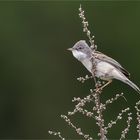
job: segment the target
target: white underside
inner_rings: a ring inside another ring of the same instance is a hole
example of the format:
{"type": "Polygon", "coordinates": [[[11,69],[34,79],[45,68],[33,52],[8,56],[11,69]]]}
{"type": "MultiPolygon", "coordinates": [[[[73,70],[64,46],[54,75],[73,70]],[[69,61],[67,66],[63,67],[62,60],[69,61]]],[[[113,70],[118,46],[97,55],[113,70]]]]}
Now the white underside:
{"type": "Polygon", "coordinates": [[[86,54],[83,53],[79,51],[75,50],[72,51],[74,57],[80,61],[81,61],[86,58],[86,54]]]}
{"type": "MultiPolygon", "coordinates": [[[[123,78],[123,76],[115,67],[110,64],[106,62],[101,61],[96,64],[95,75],[97,77],[104,80],[109,80],[114,78],[117,79],[123,78]]],[[[92,64],[88,59],[84,59],[86,60],[82,61],[82,64],[86,67],[89,72],[93,74],[93,71],[92,64]]]]}

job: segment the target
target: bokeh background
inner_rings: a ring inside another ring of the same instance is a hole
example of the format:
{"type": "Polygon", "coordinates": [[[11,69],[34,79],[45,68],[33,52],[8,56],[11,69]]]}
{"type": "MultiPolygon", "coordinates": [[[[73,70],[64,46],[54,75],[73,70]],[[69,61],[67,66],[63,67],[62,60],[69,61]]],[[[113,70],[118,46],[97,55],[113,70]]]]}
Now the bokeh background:
{"type": "MultiPolygon", "coordinates": [[[[93,87],[94,85],[93,81],[88,81],[84,84],[79,83],[76,78],[80,76],[85,76],[88,72],[66,49],[73,46],[78,40],[83,39],[89,43],[87,37],[82,31],[82,25],[78,15],[78,8],[81,3],[90,25],[89,27],[91,31],[95,36],[95,42],[98,46],[98,50],[114,58],[122,64],[131,74],[131,80],[140,86],[140,6],[140,2],[124,1],[93,1],[86,2],[76,1],[78,2],[70,1],[10,1],[0,1],[0,77],[0,139],[14,139],[18,138],[23,139],[28,138],[49,139],[56,138],[47,134],[50,129],[61,131],[66,138],[80,138],[75,133],[75,131],[68,127],[66,123],[60,118],[60,114],[67,114],[67,111],[72,111],[74,104],[70,101],[75,97],[83,97],[89,94],[89,89],[93,87]]],[[[113,97],[117,93],[124,92],[127,99],[127,103],[124,99],[121,99],[109,106],[105,114],[106,125],[110,119],[114,119],[117,114],[123,109],[129,106],[133,115],[133,124],[128,135],[128,138],[135,139],[137,138],[136,127],[135,102],[140,99],[140,96],[132,89],[126,85],[114,79],[114,82],[105,89],[102,98],[103,103],[107,99],[113,97]]],[[[82,116],[83,115],[76,115],[72,119],[77,126],[83,128],[84,133],[88,133],[96,138],[96,136],[98,129],[93,120],[82,116]]],[[[124,115],[124,119],[111,129],[108,135],[109,138],[120,138],[120,133],[126,126],[125,120],[126,118],[124,115]]]]}

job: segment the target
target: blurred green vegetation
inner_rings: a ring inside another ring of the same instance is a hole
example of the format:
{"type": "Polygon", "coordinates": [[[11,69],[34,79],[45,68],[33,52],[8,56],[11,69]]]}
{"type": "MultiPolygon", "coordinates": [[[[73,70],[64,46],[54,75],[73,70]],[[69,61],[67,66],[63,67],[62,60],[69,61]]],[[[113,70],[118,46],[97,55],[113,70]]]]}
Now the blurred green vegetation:
{"type": "MultiPolygon", "coordinates": [[[[1,63],[0,74],[0,139],[31,138],[55,138],[48,135],[48,130],[51,129],[62,131],[65,137],[70,138],[78,138],[75,133],[64,121],[60,119],[60,114],[64,114],[73,109],[74,105],[71,101],[73,97],[83,97],[89,94],[89,89],[93,87],[94,83],[92,81],[88,81],[84,84],[80,84],[75,78],[89,74],[88,72],[66,49],[73,46],[78,40],[83,39],[88,41],[86,36],[82,31],[82,25],[78,15],[78,10],[80,3],[85,11],[85,14],[90,24],[89,28],[95,36],[95,41],[99,50],[119,61],[131,74],[132,81],[140,86],[140,26],[140,1],[131,2],[133,1],[98,1],[81,2],[65,1],[39,1],[23,1],[19,2],[13,1],[0,1],[0,59],[1,63]]],[[[129,105],[134,117],[132,126],[128,138],[135,139],[137,138],[136,129],[135,112],[134,107],[135,103],[140,97],[135,91],[126,85],[120,82],[115,80],[112,84],[105,89],[101,99],[104,101],[117,93],[124,92],[127,99],[127,103],[122,99],[111,105],[105,114],[105,118],[107,122],[118,114],[121,109],[123,109],[129,105]]],[[[94,121],[86,118],[81,115],[77,115],[73,120],[80,127],[82,127],[85,132],[96,136],[97,130],[94,121]]],[[[113,127],[108,137],[111,138],[119,138],[121,130],[126,126],[123,119],[119,124],[113,127]]]]}

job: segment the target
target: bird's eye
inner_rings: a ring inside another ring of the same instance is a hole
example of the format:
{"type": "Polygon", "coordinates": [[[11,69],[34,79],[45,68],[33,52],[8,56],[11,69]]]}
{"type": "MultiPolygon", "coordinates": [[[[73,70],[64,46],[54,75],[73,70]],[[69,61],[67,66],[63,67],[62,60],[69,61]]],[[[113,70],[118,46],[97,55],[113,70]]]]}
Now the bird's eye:
{"type": "Polygon", "coordinates": [[[82,47],[80,45],[78,49],[80,49],[81,51],[82,47]]]}

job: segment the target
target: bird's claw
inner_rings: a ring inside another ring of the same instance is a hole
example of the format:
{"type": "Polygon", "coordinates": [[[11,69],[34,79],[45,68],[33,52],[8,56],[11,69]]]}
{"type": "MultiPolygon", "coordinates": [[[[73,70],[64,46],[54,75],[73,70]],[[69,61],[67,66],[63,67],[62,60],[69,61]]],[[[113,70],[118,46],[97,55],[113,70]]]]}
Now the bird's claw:
{"type": "Polygon", "coordinates": [[[104,88],[101,87],[95,87],[97,88],[93,90],[97,93],[101,93],[102,89],[104,88]]]}

